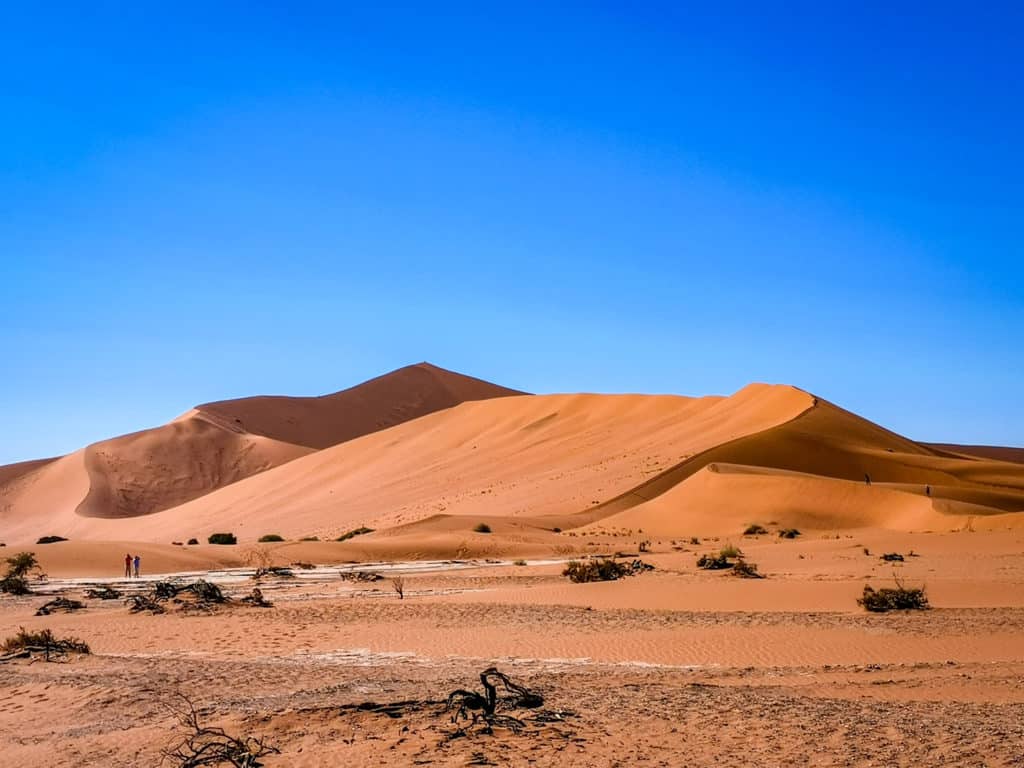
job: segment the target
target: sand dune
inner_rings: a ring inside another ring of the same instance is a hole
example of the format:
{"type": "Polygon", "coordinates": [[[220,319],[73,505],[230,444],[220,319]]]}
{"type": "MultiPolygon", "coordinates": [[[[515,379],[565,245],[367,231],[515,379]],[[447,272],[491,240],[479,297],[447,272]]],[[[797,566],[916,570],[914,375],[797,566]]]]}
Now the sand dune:
{"type": "Polygon", "coordinates": [[[78,520],[78,534],[96,538],[136,538],[149,541],[179,540],[228,527],[249,540],[269,531],[292,537],[311,534],[329,538],[363,523],[379,529],[439,514],[496,517],[548,517],[550,526],[579,523],[574,514],[637,485],[652,474],[721,443],[782,423],[811,407],[812,397],[794,388],[753,385],[728,398],[624,395],[564,395],[509,397],[468,403],[308,455],[164,512],[135,520],[78,520]]]}
{"type": "Polygon", "coordinates": [[[403,368],[341,392],[318,398],[257,397],[198,406],[166,425],[96,443],[64,458],[31,461],[0,467],[0,537],[30,539],[44,534],[83,535],[89,529],[80,518],[126,518],[159,512],[312,452],[317,448],[369,433],[467,400],[521,393],[425,364],[403,368]]]}
{"type": "Polygon", "coordinates": [[[7,469],[9,479],[0,486],[0,538],[26,540],[53,533],[73,538],[173,542],[229,529],[247,543],[266,533],[331,539],[362,524],[378,530],[358,541],[364,556],[410,556],[558,551],[562,546],[551,529],[638,530],[669,536],[735,531],[747,523],[773,520],[796,527],[831,529],[871,527],[894,530],[951,529],[979,520],[1002,525],[1006,515],[1024,511],[1024,466],[987,455],[962,453],[917,443],[796,388],[755,383],[728,397],[567,394],[528,396],[425,365],[410,367],[326,398],[254,398],[199,406],[168,425],[96,444],[60,460],[7,469]],[[473,532],[478,522],[487,522],[493,534],[473,532]]]}
{"type": "Polygon", "coordinates": [[[327,447],[469,401],[526,394],[424,363],[405,367],[339,392],[319,397],[281,397],[263,396],[215,402],[197,406],[196,410],[213,422],[227,428],[318,449],[327,447]]]}

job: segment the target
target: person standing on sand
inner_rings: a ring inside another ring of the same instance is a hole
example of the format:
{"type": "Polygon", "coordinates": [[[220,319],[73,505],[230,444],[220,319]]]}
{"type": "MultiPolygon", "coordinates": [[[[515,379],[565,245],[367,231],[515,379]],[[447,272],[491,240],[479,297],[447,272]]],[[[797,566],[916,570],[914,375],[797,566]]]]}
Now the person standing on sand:
{"type": "Polygon", "coordinates": [[[137,554],[134,558],[134,577],[139,578],[140,567],[141,561],[141,557],[137,554]]]}
{"type": "Polygon", "coordinates": [[[126,554],[125,559],[125,578],[131,578],[132,558],[130,554],[126,554]]]}

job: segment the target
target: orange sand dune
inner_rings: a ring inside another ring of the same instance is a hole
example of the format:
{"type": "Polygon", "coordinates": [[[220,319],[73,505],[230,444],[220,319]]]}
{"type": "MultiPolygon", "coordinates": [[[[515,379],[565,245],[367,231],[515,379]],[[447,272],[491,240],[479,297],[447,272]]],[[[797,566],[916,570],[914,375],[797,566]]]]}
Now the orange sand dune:
{"type": "Polygon", "coordinates": [[[324,448],[456,405],[462,402],[526,394],[424,363],[405,367],[339,392],[318,397],[282,397],[262,396],[215,402],[197,406],[197,410],[211,420],[227,428],[319,449],[324,448]]]}
{"type": "Polygon", "coordinates": [[[634,487],[655,472],[711,447],[783,423],[812,406],[812,397],[794,388],[753,385],[728,398],[624,395],[562,395],[509,397],[468,403],[308,455],[164,512],[133,520],[78,519],[77,536],[165,541],[204,536],[213,531],[231,528],[244,541],[272,531],[290,537],[314,534],[326,539],[362,524],[380,528],[439,514],[492,517],[555,516],[571,521],[573,513],[634,487]]]}
{"type": "Polygon", "coordinates": [[[733,530],[743,521],[754,522],[759,518],[788,518],[789,524],[828,528],[873,525],[905,529],[931,525],[956,525],[956,521],[942,522],[932,514],[972,515],[1024,511],[1024,470],[1018,464],[943,454],[892,433],[820,399],[812,408],[783,424],[715,447],[674,466],[589,513],[590,519],[603,519],[607,526],[650,529],[677,536],[693,530],[733,530]],[[708,468],[726,464],[798,472],[808,476],[802,480],[777,472],[767,474],[749,469],[713,478],[708,468]],[[645,509],[624,514],[640,504],[645,509]]]}
{"type": "Polygon", "coordinates": [[[1000,461],[1024,464],[1024,448],[1012,447],[968,445],[946,444],[923,444],[935,450],[962,456],[986,458],[1000,461]]]}
{"type": "Polygon", "coordinates": [[[64,535],[83,533],[80,517],[121,518],[150,514],[193,500],[209,492],[313,452],[314,448],[346,440],[467,400],[521,393],[425,364],[403,368],[347,390],[320,398],[263,397],[201,405],[166,425],[100,442],[58,460],[43,460],[0,467],[0,538],[25,538],[59,532],[64,535]]]}

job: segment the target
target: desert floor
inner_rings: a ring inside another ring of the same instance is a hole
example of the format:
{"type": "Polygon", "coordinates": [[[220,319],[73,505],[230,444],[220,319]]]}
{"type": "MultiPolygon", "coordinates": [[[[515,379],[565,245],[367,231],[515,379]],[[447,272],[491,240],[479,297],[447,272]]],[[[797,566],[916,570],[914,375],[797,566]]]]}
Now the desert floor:
{"type": "MultiPolygon", "coordinates": [[[[0,740],[3,766],[154,766],[184,732],[171,710],[182,693],[196,703],[204,723],[264,739],[281,751],[264,759],[265,766],[377,765],[786,766],[1024,766],[1024,531],[907,534],[866,530],[835,534],[807,533],[796,541],[738,536],[734,540],[769,578],[756,581],[696,570],[694,557],[726,542],[655,542],[641,557],[657,569],[616,582],[576,585],[561,577],[561,563],[473,564],[408,572],[401,601],[387,579],[367,584],[344,580],[322,568],[290,581],[265,579],[259,584],[275,607],[262,609],[231,605],[207,614],[131,614],[121,601],[90,601],[77,613],[34,617],[46,595],[0,599],[0,640],[22,627],[85,639],[94,653],[58,663],[21,659],[0,664],[0,740]],[[546,698],[542,710],[521,710],[522,732],[455,728],[443,702],[453,688],[479,689],[478,674],[492,664],[546,698]],[[855,605],[865,583],[891,587],[895,575],[911,586],[926,584],[932,610],[870,615],[855,605]],[[908,555],[901,565],[881,562],[884,551],[908,555]],[[393,705],[389,714],[355,704],[393,705]]],[[[50,555],[42,560],[57,577],[37,589],[81,598],[82,585],[50,555]]],[[[224,590],[239,598],[254,586],[244,575],[220,574],[224,590]]],[[[636,542],[594,541],[594,550],[636,552],[636,542]]]]}

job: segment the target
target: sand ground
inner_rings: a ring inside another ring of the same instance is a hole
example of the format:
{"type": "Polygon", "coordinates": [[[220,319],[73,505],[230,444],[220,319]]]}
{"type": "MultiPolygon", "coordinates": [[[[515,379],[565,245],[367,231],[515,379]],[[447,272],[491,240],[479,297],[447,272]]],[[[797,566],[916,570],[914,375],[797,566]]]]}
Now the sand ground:
{"type": "MultiPolygon", "coordinates": [[[[210,615],[133,615],[119,602],[91,601],[77,614],[34,617],[43,596],[0,599],[0,638],[23,627],[81,637],[95,653],[63,663],[16,661],[0,665],[0,742],[5,766],[152,766],[181,731],[167,707],[179,691],[194,699],[206,721],[235,732],[262,736],[282,751],[265,759],[266,766],[376,765],[929,766],[1024,766],[1024,533],[1018,531],[912,534],[865,530],[782,541],[772,537],[734,539],[769,577],[753,582],[696,570],[695,555],[724,543],[709,540],[675,550],[666,542],[643,555],[657,570],[613,583],[573,585],[560,576],[560,564],[496,565],[406,574],[404,600],[399,600],[387,581],[361,585],[329,575],[290,582],[262,582],[274,608],[225,607],[210,615]],[[479,688],[477,674],[493,664],[546,697],[541,723],[528,711],[523,732],[458,733],[441,703],[452,688],[479,688]],[[894,574],[911,585],[926,583],[933,610],[906,614],[867,615],[854,603],[865,583],[892,585],[894,574]],[[351,705],[404,703],[392,717],[351,705]],[[878,559],[887,551],[916,554],[895,567],[878,559]]],[[[240,597],[252,584],[226,580],[225,590],[240,597]]],[[[55,582],[49,586],[76,596],[81,585],[55,582]]]]}

